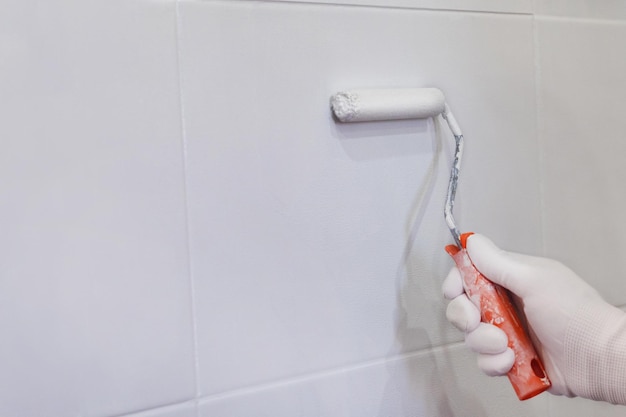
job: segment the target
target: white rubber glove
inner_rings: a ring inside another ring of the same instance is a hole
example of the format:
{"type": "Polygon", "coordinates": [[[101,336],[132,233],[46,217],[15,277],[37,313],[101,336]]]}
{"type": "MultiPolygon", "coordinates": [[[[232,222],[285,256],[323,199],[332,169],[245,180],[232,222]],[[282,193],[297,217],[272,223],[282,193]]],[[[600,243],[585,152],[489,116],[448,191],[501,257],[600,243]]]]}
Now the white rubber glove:
{"type": "MultiPolygon", "coordinates": [[[[531,336],[553,385],[548,392],[559,395],[578,396],[615,403],[626,404],[626,314],[603,300],[599,294],[572,271],[557,261],[502,251],[483,235],[474,234],[467,241],[468,253],[477,269],[490,280],[508,289],[517,296],[516,301],[526,315],[531,336]]],[[[467,345],[478,354],[478,366],[489,376],[505,375],[514,363],[514,354],[507,346],[507,337],[503,331],[492,325],[480,322],[480,312],[463,292],[462,283],[459,271],[455,266],[443,283],[444,296],[451,300],[447,309],[447,316],[450,322],[464,332],[467,345]]]]}

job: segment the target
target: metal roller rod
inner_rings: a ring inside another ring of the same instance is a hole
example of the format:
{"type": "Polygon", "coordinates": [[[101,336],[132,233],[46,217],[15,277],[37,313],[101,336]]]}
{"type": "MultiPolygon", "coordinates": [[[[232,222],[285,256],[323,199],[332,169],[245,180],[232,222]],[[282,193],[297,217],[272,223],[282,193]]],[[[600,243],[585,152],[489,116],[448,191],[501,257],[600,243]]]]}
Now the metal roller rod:
{"type": "Polygon", "coordinates": [[[441,114],[454,136],[456,144],[454,163],[452,167],[444,211],[445,220],[456,244],[461,247],[460,233],[454,220],[453,211],[463,151],[463,135],[457,122],[445,101],[445,96],[438,88],[410,88],[408,89],[365,89],[340,92],[331,97],[331,106],[333,113],[338,120],[345,123],[378,121],[385,120],[420,119],[435,117],[441,114]]]}

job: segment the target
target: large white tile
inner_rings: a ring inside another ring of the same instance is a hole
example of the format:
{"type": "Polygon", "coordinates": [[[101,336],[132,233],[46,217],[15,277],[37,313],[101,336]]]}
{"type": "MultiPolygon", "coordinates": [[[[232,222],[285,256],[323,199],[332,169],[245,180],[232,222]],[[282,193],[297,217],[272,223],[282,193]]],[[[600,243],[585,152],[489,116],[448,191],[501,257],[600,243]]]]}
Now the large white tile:
{"type": "Polygon", "coordinates": [[[451,240],[442,218],[453,141],[443,126],[436,127],[431,121],[387,122],[340,126],[330,118],[329,96],[338,90],[359,87],[441,86],[467,136],[467,152],[456,213],[463,229],[485,232],[510,249],[540,251],[539,192],[532,51],[532,23],[531,18],[271,3],[227,2],[181,2],[181,55],[188,165],[192,263],[198,314],[200,389],[206,395],[459,340],[461,336],[446,323],[439,285],[451,265],[442,247],[451,240]]]}
{"type": "Polygon", "coordinates": [[[0,269],[0,370],[0,416],[102,416],[123,413],[188,399],[195,394],[185,223],[184,188],[177,81],[175,8],[170,1],[41,1],[5,1],[0,19],[0,144],[0,194],[1,264],[0,269]]]}
{"type": "Polygon", "coordinates": [[[512,0],[504,2],[496,0],[271,0],[276,2],[305,3],[316,3],[334,5],[344,5],[367,6],[420,9],[453,10],[476,11],[506,13],[531,13],[533,10],[532,0],[512,0]]]}
{"type": "Polygon", "coordinates": [[[547,415],[547,393],[520,403],[506,378],[490,378],[480,373],[475,365],[475,357],[464,346],[444,349],[435,352],[426,352],[360,366],[298,380],[230,393],[201,401],[199,407],[199,417],[244,417],[252,415],[278,417],[346,417],[350,416],[369,417],[387,416],[402,417],[433,417],[466,416],[494,417],[498,416],[537,417],[547,415]]]}
{"type": "Polygon", "coordinates": [[[617,52],[623,49],[626,32],[626,25],[545,19],[540,19],[537,24],[539,44],[541,141],[545,151],[543,167],[546,244],[547,254],[562,260],[598,289],[614,304],[626,304],[626,265],[621,261],[625,246],[626,224],[620,219],[620,209],[626,205],[626,195],[624,191],[626,142],[619,136],[626,128],[624,113],[626,56],[617,52]]]}

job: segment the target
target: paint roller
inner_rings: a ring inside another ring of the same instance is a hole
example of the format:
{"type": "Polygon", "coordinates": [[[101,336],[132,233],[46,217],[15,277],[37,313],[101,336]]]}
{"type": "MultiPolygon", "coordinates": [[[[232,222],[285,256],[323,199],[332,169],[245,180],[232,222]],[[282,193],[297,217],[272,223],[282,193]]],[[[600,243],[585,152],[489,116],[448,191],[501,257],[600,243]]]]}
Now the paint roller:
{"type": "Polygon", "coordinates": [[[340,92],[331,97],[331,108],[337,120],[341,122],[363,122],[410,119],[421,119],[442,116],[453,134],[456,142],[455,153],[449,181],[444,212],[444,218],[456,244],[446,246],[445,250],[453,259],[461,273],[465,291],[471,301],[480,309],[482,321],[497,326],[505,332],[508,338],[508,345],[515,353],[515,363],[507,375],[519,399],[524,400],[531,398],[548,389],[551,385],[542,363],[528,335],[524,329],[507,291],[503,288],[491,282],[474,267],[467,253],[466,246],[467,239],[472,233],[460,233],[454,220],[453,211],[463,151],[464,141],[463,135],[441,91],[436,88],[408,88],[404,89],[365,89],[340,92]]]}

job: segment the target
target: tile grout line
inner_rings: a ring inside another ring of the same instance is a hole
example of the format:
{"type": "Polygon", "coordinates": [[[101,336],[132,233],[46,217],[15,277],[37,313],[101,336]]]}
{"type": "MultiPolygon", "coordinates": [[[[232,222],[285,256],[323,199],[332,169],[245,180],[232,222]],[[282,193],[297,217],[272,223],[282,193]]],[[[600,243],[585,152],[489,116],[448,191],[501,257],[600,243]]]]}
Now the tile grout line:
{"type": "Polygon", "coordinates": [[[539,176],[538,180],[539,192],[540,228],[541,250],[542,256],[546,256],[547,246],[546,218],[545,185],[545,181],[544,177],[546,164],[545,163],[545,152],[543,140],[543,130],[544,126],[542,116],[541,81],[541,67],[539,57],[539,44],[537,22],[536,16],[532,16],[532,23],[533,62],[534,75],[535,95],[535,112],[536,142],[538,147],[539,169],[539,176]]]}
{"type": "Polygon", "coordinates": [[[141,417],[147,413],[151,414],[156,411],[170,410],[175,408],[189,404],[196,404],[198,399],[193,399],[191,400],[187,400],[176,402],[164,404],[154,407],[150,407],[143,409],[136,410],[129,413],[119,414],[113,415],[108,417],[141,417]]]}
{"type": "Polygon", "coordinates": [[[570,16],[548,15],[534,14],[534,17],[547,22],[569,23],[574,24],[595,24],[599,25],[622,26],[626,25],[626,18],[614,18],[592,17],[570,16]]]}
{"type": "Polygon", "coordinates": [[[312,381],[358,370],[380,365],[409,359],[430,353],[436,353],[459,347],[465,347],[465,341],[460,341],[447,344],[418,350],[399,354],[394,356],[376,359],[360,362],[355,364],[311,372],[299,375],[281,378],[275,380],[258,383],[198,397],[198,402],[204,402],[217,401],[262,391],[274,389],[305,382],[312,381]]]}
{"type": "Polygon", "coordinates": [[[337,1],[295,0],[176,0],[183,1],[203,3],[220,2],[227,2],[268,3],[298,5],[314,5],[334,7],[369,8],[376,9],[399,10],[412,10],[430,12],[441,12],[446,13],[451,12],[496,15],[529,16],[534,15],[533,11],[500,11],[473,9],[434,7],[421,6],[397,5],[370,4],[348,3],[337,1]]]}
{"type": "Polygon", "coordinates": [[[182,26],[180,10],[181,0],[176,0],[175,11],[176,43],[176,54],[178,77],[178,87],[180,119],[180,126],[182,150],[183,163],[185,214],[185,223],[187,243],[187,259],[191,313],[194,369],[194,379],[195,393],[194,391],[195,416],[199,417],[200,378],[198,334],[196,296],[194,275],[193,272],[191,248],[192,248],[189,200],[189,183],[188,160],[187,135],[183,94],[182,55],[181,48],[182,26]]]}

